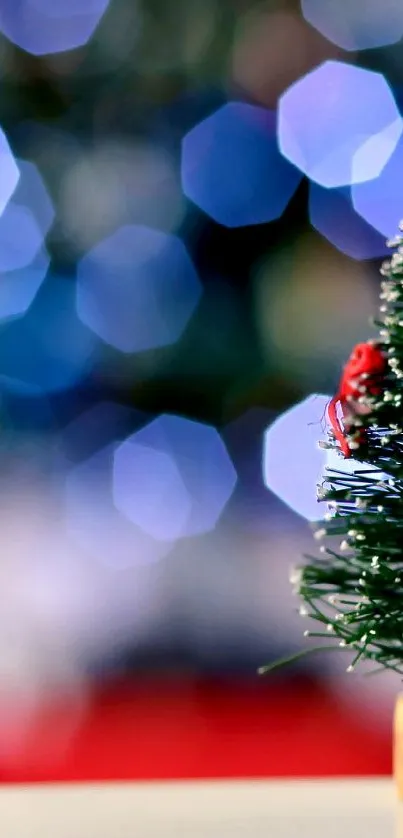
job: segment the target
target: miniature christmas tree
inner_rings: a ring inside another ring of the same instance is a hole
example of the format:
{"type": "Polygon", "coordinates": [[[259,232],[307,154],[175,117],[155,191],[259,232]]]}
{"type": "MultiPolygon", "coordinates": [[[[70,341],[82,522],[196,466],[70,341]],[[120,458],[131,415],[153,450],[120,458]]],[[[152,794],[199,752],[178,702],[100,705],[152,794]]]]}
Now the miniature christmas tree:
{"type": "MultiPolygon", "coordinates": [[[[323,521],[316,530],[315,537],[321,543],[319,556],[305,556],[307,561],[293,571],[292,578],[296,592],[302,600],[300,613],[316,620],[319,630],[304,632],[308,637],[327,638],[332,648],[341,647],[350,652],[348,666],[350,672],[360,660],[367,659],[384,668],[403,674],[403,422],[402,409],[403,387],[403,235],[388,243],[393,250],[392,258],[382,265],[381,303],[379,317],[375,322],[380,339],[357,345],[344,370],[339,391],[328,406],[329,440],[321,445],[339,449],[341,459],[353,457],[358,464],[353,473],[346,473],[341,462],[340,470],[328,469],[323,484],[318,487],[318,500],[328,505],[323,521]]],[[[261,672],[269,671],[270,667],[262,667],[261,672]]]]}

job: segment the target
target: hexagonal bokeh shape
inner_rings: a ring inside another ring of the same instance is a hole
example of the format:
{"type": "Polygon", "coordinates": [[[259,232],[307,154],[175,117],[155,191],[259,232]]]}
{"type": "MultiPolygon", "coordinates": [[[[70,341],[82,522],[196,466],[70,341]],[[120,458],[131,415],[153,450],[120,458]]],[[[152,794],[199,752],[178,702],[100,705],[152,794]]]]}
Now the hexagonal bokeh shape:
{"type": "Polygon", "coordinates": [[[403,216],[403,209],[401,181],[403,162],[403,141],[401,141],[390,159],[379,176],[370,182],[352,186],[352,200],[355,211],[367,222],[387,238],[393,238],[396,234],[398,225],[403,216]]]}
{"type": "Polygon", "coordinates": [[[174,459],[167,453],[134,443],[126,443],[121,444],[115,456],[115,500],[119,509],[145,532],[162,540],[176,540],[183,534],[191,509],[191,500],[174,459]],[[133,505],[133,495],[137,501],[134,509],[133,505]]]}
{"type": "Polygon", "coordinates": [[[397,43],[403,35],[403,6],[400,0],[355,0],[349,3],[340,3],[340,0],[301,0],[301,8],[305,19],[328,39],[345,50],[354,51],[375,48],[397,43]]]}
{"type": "Polygon", "coordinates": [[[309,194],[309,214],[311,223],[314,228],[340,251],[357,260],[362,260],[384,256],[388,251],[384,238],[353,209],[351,198],[351,189],[347,187],[338,189],[325,189],[311,182],[309,194]]]}
{"type": "Polygon", "coordinates": [[[300,172],[279,155],[276,134],[276,116],[274,112],[244,103],[233,102],[223,106],[193,128],[183,139],[181,171],[183,189],[186,196],[217,222],[228,227],[237,227],[268,222],[280,217],[302,179],[300,172]]]}
{"type": "MultiPolygon", "coordinates": [[[[266,487],[281,499],[285,504],[302,517],[310,521],[317,521],[322,519],[328,510],[328,505],[317,500],[317,486],[323,483],[329,469],[358,475],[360,470],[368,471],[370,466],[352,459],[347,460],[335,449],[320,449],[317,442],[327,436],[324,427],[327,406],[331,397],[321,394],[310,396],[283,413],[275,421],[267,430],[264,439],[263,464],[263,476],[266,487]]],[[[377,473],[382,474],[378,469],[374,469],[377,473]]]]}
{"type": "Polygon", "coordinates": [[[123,442],[116,450],[114,465],[114,495],[117,508],[145,532],[159,540],[166,540],[205,533],[214,528],[235,487],[237,479],[235,470],[221,437],[213,427],[173,415],[162,415],[123,442]]]}
{"type": "Polygon", "coordinates": [[[0,129],[0,215],[2,214],[17,186],[20,176],[20,172],[4,132],[0,129]]]}
{"type": "Polygon", "coordinates": [[[83,462],[73,467],[67,476],[65,498],[66,525],[70,535],[80,547],[102,564],[116,568],[121,568],[152,563],[166,556],[174,546],[172,542],[156,541],[146,534],[119,512],[114,503],[112,488],[114,455],[116,450],[116,441],[99,450],[83,462]]]}
{"type": "Polygon", "coordinates": [[[279,105],[278,139],[282,154],[315,182],[322,186],[329,188],[349,185],[370,180],[378,176],[395,149],[403,130],[403,124],[392,93],[385,79],[381,74],[338,61],[326,61],[292,85],[281,97],[279,105]]]}
{"type": "Polygon", "coordinates": [[[179,238],[143,226],[129,225],[121,228],[92,249],[79,263],[77,277],[77,309],[80,319],[107,343],[126,353],[143,351],[168,345],[179,339],[196,307],[201,295],[201,285],[192,262],[184,245],[179,238]]]}
{"type": "Polygon", "coordinates": [[[11,41],[22,49],[34,55],[43,55],[68,51],[85,45],[93,34],[109,4],[109,0],[60,0],[6,0],[1,4],[0,17],[0,31],[11,41]]]}

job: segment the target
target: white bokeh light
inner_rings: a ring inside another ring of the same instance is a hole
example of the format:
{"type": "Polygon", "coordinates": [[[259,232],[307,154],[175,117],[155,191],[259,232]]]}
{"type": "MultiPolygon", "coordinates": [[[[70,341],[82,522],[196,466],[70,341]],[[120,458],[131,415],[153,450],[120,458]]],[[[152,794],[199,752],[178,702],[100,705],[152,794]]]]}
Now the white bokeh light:
{"type": "Polygon", "coordinates": [[[7,138],[2,129],[0,127],[0,215],[2,214],[17,186],[20,176],[20,172],[15,159],[10,148],[7,138]]]}
{"type": "Polygon", "coordinates": [[[180,338],[201,297],[201,284],[190,257],[182,241],[177,237],[140,225],[125,225],[90,250],[79,263],[77,271],[77,311],[81,321],[105,342],[126,353],[139,352],[170,345],[180,338]]]}
{"type": "Polygon", "coordinates": [[[128,438],[116,450],[114,462],[114,494],[116,505],[126,516],[147,533],[160,540],[196,535],[213,530],[234,490],[237,478],[235,470],[225,446],[216,429],[211,426],[172,415],[162,415],[128,438]]]}
{"type": "Polygon", "coordinates": [[[3,0],[0,11],[0,31],[11,41],[25,51],[38,56],[68,51],[82,46],[90,40],[109,4],[109,0],[74,0],[70,3],[65,0],[3,0]]]}
{"type": "Polygon", "coordinates": [[[301,0],[301,9],[305,19],[328,39],[343,49],[351,51],[371,49],[397,43],[403,35],[403,6],[400,0],[354,0],[348,3],[342,3],[338,0],[301,0]]]}
{"type": "Polygon", "coordinates": [[[338,187],[371,180],[379,175],[395,149],[403,130],[403,123],[391,89],[382,74],[338,61],[326,61],[290,86],[280,98],[279,105],[278,137],[280,150],[285,157],[315,182],[326,188],[338,187]]]}

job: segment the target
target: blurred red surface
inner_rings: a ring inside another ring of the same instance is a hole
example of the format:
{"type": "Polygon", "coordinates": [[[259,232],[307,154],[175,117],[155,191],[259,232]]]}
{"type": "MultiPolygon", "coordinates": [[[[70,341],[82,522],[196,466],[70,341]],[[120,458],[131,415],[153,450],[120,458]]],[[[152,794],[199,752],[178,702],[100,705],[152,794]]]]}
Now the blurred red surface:
{"type": "Polygon", "coordinates": [[[65,723],[66,709],[53,707],[38,720],[21,755],[10,763],[2,757],[0,763],[0,781],[7,782],[118,780],[365,775],[387,774],[391,772],[391,729],[388,718],[382,722],[361,712],[360,707],[353,714],[326,686],[308,681],[293,680],[287,683],[264,679],[248,682],[223,682],[187,679],[173,680],[143,679],[136,683],[113,684],[99,690],[92,698],[66,750],[56,758],[49,758],[48,744],[52,737],[52,730],[65,723]]]}

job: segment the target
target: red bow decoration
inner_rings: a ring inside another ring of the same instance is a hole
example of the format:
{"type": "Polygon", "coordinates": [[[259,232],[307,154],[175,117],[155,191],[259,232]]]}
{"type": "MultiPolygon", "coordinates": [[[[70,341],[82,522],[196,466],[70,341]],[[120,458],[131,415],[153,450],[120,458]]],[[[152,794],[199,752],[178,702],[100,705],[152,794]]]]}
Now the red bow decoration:
{"type": "MultiPolygon", "coordinates": [[[[339,443],[342,452],[346,458],[352,457],[352,450],[346,438],[346,433],[355,416],[370,412],[370,408],[361,404],[358,400],[362,395],[378,395],[381,391],[381,380],[386,368],[386,359],[380,349],[375,343],[367,342],[356,345],[344,369],[337,394],[333,397],[328,406],[328,416],[335,438],[339,443]],[[342,427],[337,411],[338,403],[340,406],[345,427],[342,427]]],[[[365,433],[362,429],[358,441],[362,443],[365,439],[365,433]]]]}

